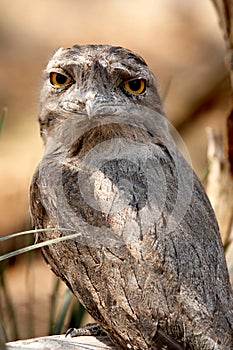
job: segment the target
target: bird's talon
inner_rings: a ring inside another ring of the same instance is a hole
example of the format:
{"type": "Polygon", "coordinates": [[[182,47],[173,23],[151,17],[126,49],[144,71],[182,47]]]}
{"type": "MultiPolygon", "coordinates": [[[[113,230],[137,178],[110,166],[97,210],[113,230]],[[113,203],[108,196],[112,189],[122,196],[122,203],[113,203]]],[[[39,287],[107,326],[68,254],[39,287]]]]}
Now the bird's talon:
{"type": "Polygon", "coordinates": [[[66,338],[68,335],[72,337],[75,337],[79,335],[78,333],[77,335],[77,329],[75,328],[70,328],[66,331],[65,336],[66,338]]]}
{"type": "Polygon", "coordinates": [[[81,328],[70,328],[66,331],[65,336],[70,335],[71,337],[84,336],[95,336],[106,335],[106,333],[102,330],[98,324],[94,323],[90,323],[81,328]]]}

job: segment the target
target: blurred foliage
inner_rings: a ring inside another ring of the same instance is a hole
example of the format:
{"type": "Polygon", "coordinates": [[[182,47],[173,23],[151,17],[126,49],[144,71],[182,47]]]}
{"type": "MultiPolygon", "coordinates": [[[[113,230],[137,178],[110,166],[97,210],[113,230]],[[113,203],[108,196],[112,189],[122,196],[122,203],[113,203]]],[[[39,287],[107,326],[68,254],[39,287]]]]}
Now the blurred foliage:
{"type": "MultiPolygon", "coordinates": [[[[62,282],[56,277],[49,302],[49,318],[46,334],[50,335],[55,334],[60,334],[69,328],[80,327],[85,315],[85,309],[67,288],[63,294],[61,302],[59,296],[59,292],[62,282]]],[[[21,317],[19,317],[17,307],[13,301],[5,277],[12,264],[11,259],[4,258],[8,255],[7,254],[1,255],[1,249],[0,252],[0,332],[0,339],[6,342],[12,340],[23,339],[19,329],[22,321],[21,317]]],[[[38,258],[34,251],[28,251],[24,256],[24,264],[26,265],[27,273],[27,289],[28,293],[27,308],[27,319],[23,320],[27,328],[27,337],[31,338],[35,336],[35,319],[37,316],[34,311],[34,303],[36,303],[34,292],[35,287],[34,283],[34,277],[35,271],[31,271],[34,267],[34,260],[38,258]]],[[[0,238],[1,241],[12,236],[27,234],[29,237],[28,244],[26,249],[30,250],[38,248],[36,244],[31,244],[32,236],[27,233],[37,232],[37,230],[33,231],[27,231],[0,238]]],[[[19,250],[10,252],[11,256],[14,256],[18,254],[19,250]]],[[[20,251],[21,254],[22,249],[20,251]]]]}
{"type": "Polygon", "coordinates": [[[3,127],[3,126],[5,122],[7,111],[6,107],[5,109],[3,109],[0,119],[0,134],[1,134],[3,127]]]}

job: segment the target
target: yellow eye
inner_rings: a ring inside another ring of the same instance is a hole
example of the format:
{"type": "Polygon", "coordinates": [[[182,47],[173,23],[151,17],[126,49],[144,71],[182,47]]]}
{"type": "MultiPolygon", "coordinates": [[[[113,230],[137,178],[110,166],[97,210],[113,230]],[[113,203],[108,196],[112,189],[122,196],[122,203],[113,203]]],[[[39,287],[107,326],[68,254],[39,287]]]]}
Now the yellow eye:
{"type": "Polygon", "coordinates": [[[72,80],[71,78],[65,75],[61,74],[62,73],[51,72],[50,75],[50,82],[53,86],[57,88],[64,87],[70,84],[72,80]]]}
{"type": "Polygon", "coordinates": [[[131,93],[132,94],[139,95],[143,93],[146,89],[146,83],[145,79],[139,78],[135,79],[132,79],[125,82],[124,81],[123,87],[126,91],[131,93]]]}

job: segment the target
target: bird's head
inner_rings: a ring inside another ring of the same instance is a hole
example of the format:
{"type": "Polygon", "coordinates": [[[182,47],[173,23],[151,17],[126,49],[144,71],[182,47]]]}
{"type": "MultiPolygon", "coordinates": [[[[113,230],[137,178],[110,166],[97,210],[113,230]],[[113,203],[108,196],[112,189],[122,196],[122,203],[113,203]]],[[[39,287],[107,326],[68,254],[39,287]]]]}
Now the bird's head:
{"type": "MultiPolygon", "coordinates": [[[[38,169],[38,177],[45,189],[45,198],[47,194],[47,187],[59,194],[59,215],[65,215],[65,221],[68,216],[64,203],[71,198],[69,186],[65,189],[63,185],[74,181],[75,195],[97,211],[108,215],[110,211],[118,214],[124,207],[127,213],[129,203],[137,211],[143,209],[149,202],[151,207],[156,208],[153,214],[153,221],[160,217],[167,199],[168,184],[172,184],[172,192],[175,198],[171,204],[168,200],[171,215],[166,229],[173,230],[183,217],[192,194],[192,173],[180,155],[170,134],[168,125],[162,109],[154,75],[141,57],[129,50],[123,48],[104,45],[88,45],[84,46],[74,46],[68,49],[59,49],[49,62],[45,70],[43,87],[41,93],[41,112],[39,118],[42,136],[45,143],[45,152],[38,169]],[[107,199],[102,201],[102,185],[106,187],[107,199]],[[102,204],[93,204],[98,196],[102,204]],[[80,188],[80,195],[75,191],[80,188]],[[116,206],[111,205],[115,200],[116,206]]],[[[77,219],[76,210],[73,221],[77,219]]]]}
{"type": "Polygon", "coordinates": [[[39,118],[42,137],[46,143],[47,136],[63,121],[72,117],[81,121],[88,120],[91,124],[95,118],[110,116],[114,123],[114,115],[123,110],[127,113],[133,109],[146,107],[161,113],[161,105],[156,86],[156,79],[143,59],[131,51],[123,48],[105,45],[90,45],[80,46],[76,45],[71,48],[65,49],[62,48],[57,51],[49,62],[44,73],[44,81],[41,93],[41,112],[39,118]]]}

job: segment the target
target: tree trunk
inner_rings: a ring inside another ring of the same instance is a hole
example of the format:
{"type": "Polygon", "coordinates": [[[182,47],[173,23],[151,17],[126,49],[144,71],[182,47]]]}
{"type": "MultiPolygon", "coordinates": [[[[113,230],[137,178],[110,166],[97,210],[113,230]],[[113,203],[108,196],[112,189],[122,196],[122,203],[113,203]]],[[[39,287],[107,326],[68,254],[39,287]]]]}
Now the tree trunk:
{"type": "Polygon", "coordinates": [[[220,135],[213,131],[209,130],[208,135],[208,158],[210,170],[208,177],[206,190],[216,214],[220,228],[223,244],[228,247],[226,255],[231,281],[233,284],[233,98],[232,100],[233,94],[233,0],[212,0],[217,12],[226,43],[226,65],[229,71],[229,78],[231,82],[231,90],[229,94],[229,106],[228,115],[226,115],[226,134],[225,139],[220,135]]]}

